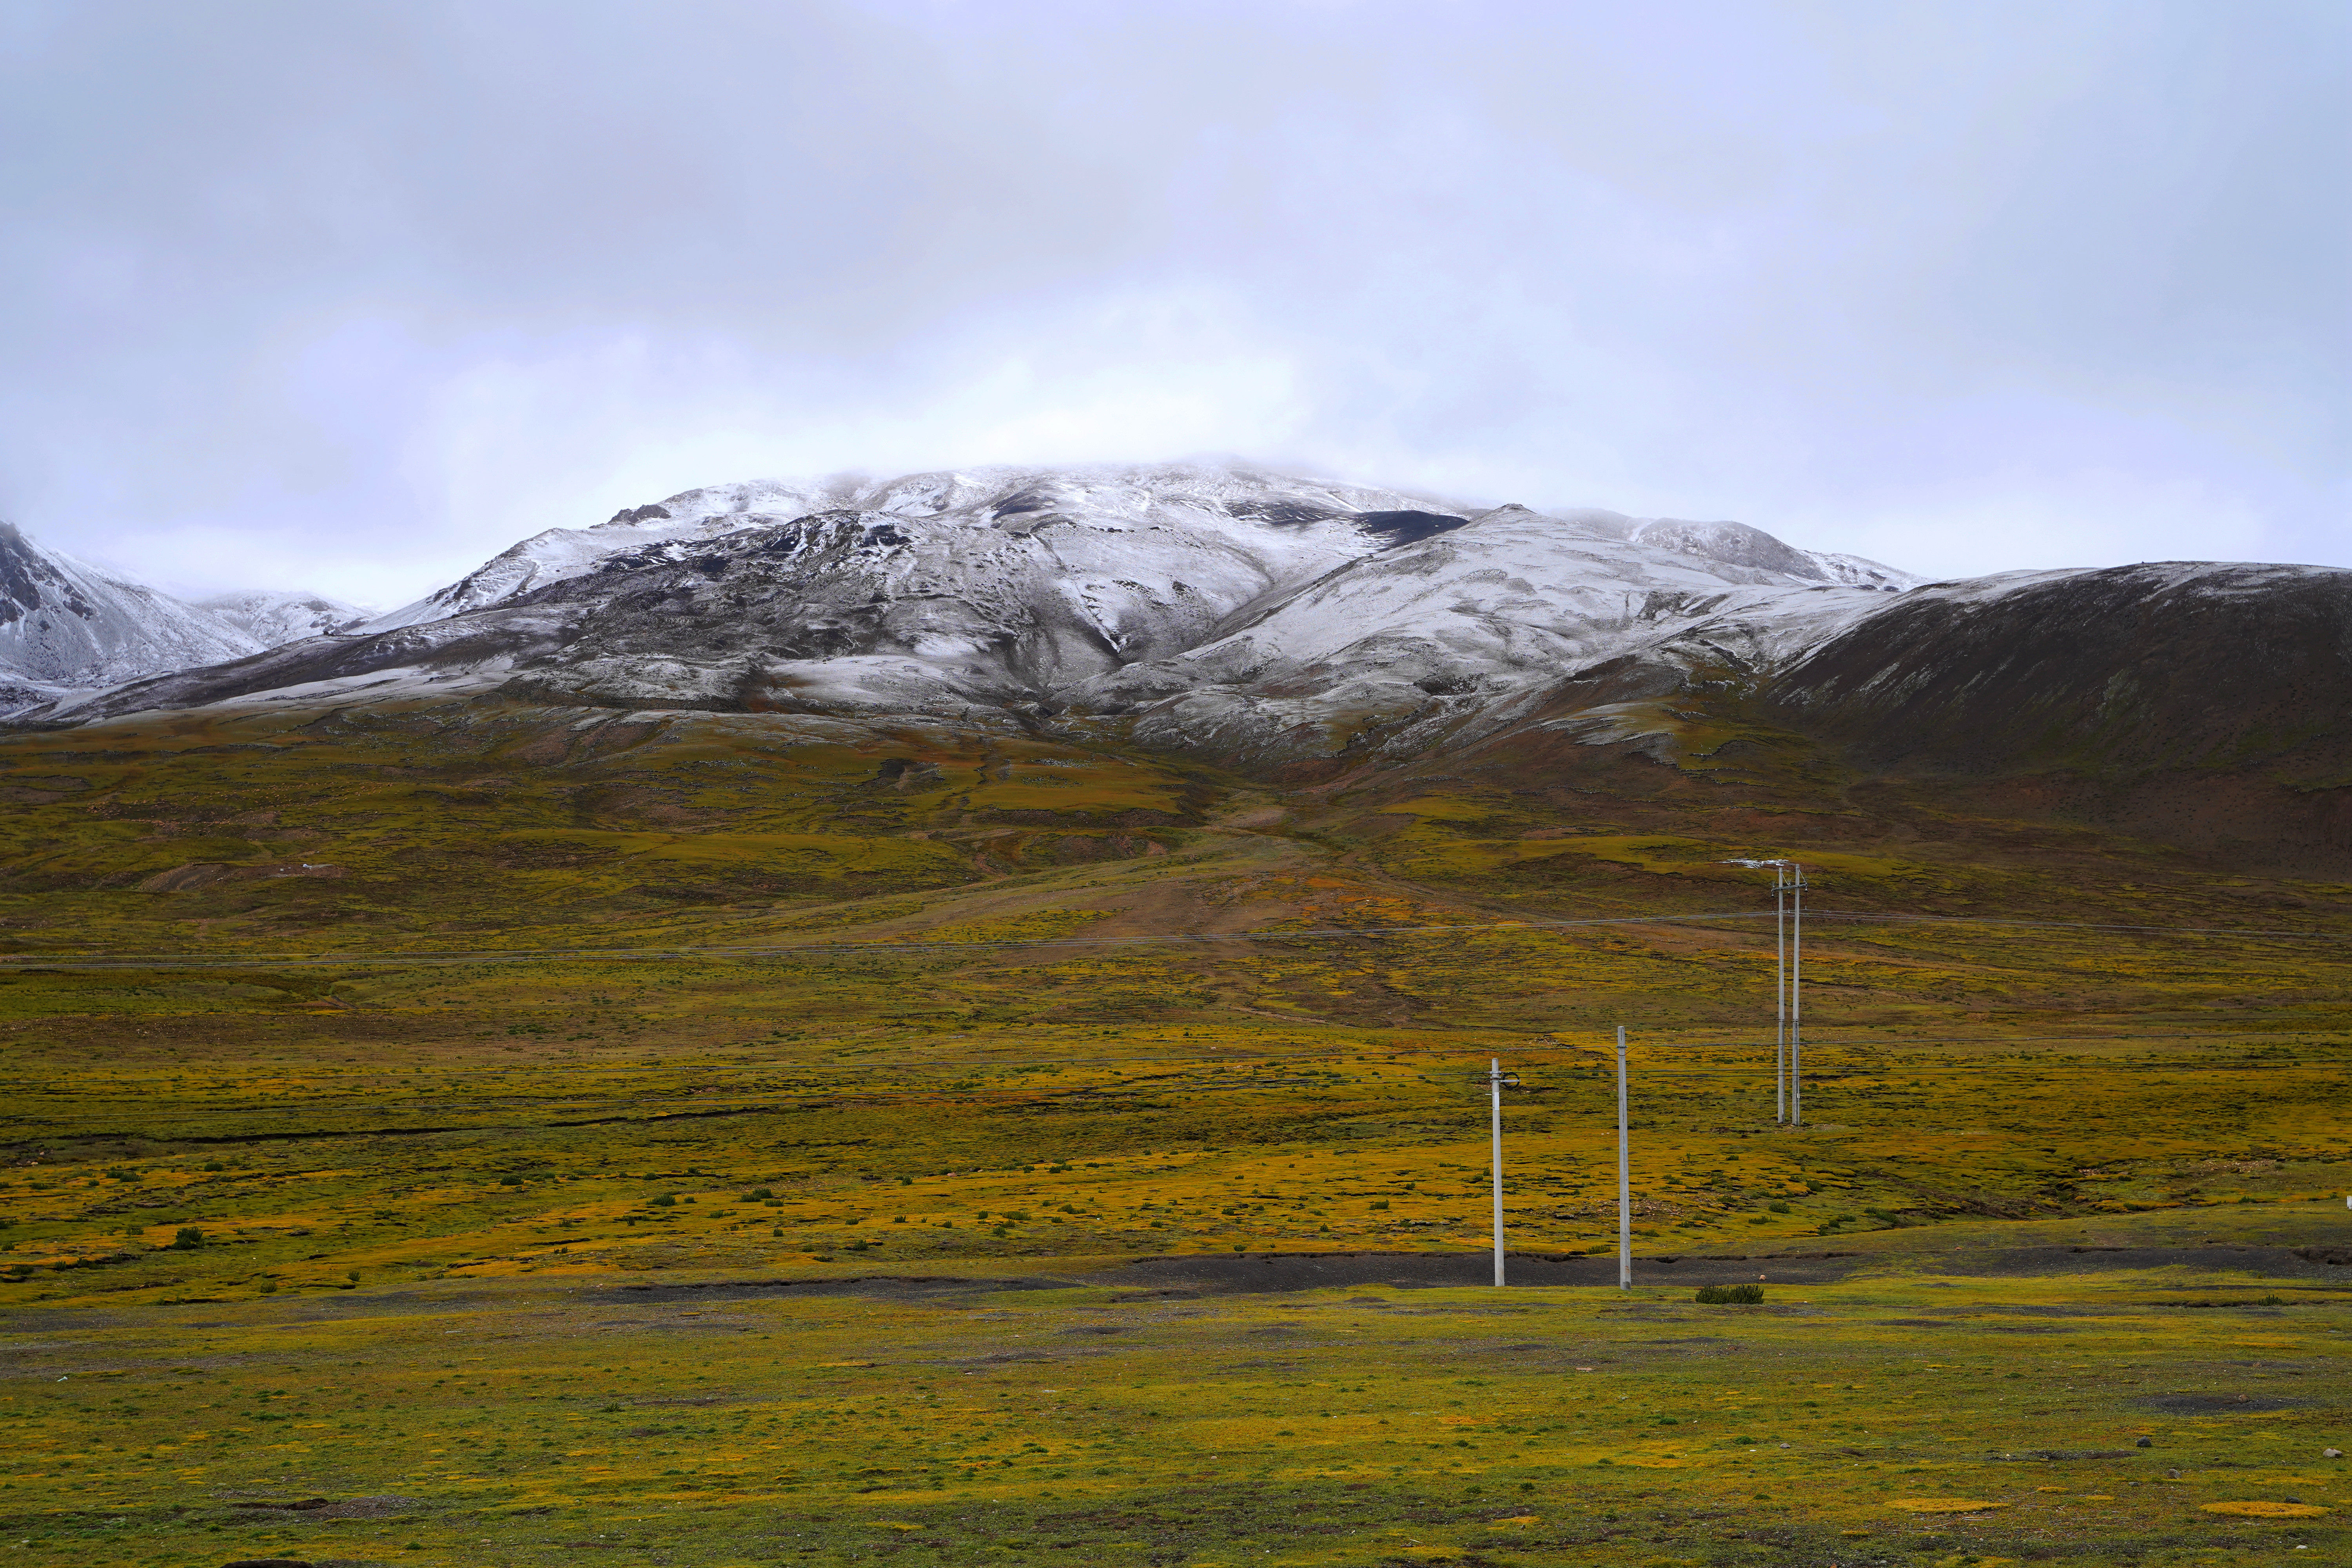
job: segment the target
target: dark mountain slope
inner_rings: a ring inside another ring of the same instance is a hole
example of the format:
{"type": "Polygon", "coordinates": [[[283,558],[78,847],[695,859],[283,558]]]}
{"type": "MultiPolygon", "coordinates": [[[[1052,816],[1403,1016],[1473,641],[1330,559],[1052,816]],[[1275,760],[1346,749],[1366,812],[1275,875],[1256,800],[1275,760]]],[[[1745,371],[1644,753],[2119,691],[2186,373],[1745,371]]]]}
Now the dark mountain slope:
{"type": "Polygon", "coordinates": [[[2305,567],[2165,563],[2070,574],[1979,595],[1929,592],[1903,598],[1811,651],[1769,687],[1767,710],[1849,746],[1856,762],[1873,766],[1977,774],[2062,769],[2110,777],[2181,769],[2237,770],[2259,765],[2307,783],[2338,775],[2352,738],[2352,572],[2305,567]]]}
{"type": "Polygon", "coordinates": [[[1856,772],[1967,794],[1974,808],[2089,820],[2195,848],[2222,850],[2237,864],[2298,865],[2307,876],[2352,869],[2352,572],[2308,567],[2165,563],[1987,584],[1981,592],[1924,589],[1827,641],[1766,687],[1758,714],[1837,747],[1856,772]]]}

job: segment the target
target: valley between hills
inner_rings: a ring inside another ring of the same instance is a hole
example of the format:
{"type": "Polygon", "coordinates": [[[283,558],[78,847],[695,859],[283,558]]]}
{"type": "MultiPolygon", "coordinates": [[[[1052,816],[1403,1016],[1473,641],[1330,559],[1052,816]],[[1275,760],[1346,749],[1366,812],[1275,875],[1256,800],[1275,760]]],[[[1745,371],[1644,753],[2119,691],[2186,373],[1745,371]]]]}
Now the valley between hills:
{"type": "Polygon", "coordinates": [[[1479,1563],[2219,1561],[2336,1541],[2346,1344],[2344,889],[2063,819],[2021,792],[1867,775],[1729,701],[1681,709],[1682,760],[1538,737],[1294,785],[1126,746],[711,713],[591,713],[496,703],[151,715],[8,737],[5,1013],[12,1534],[25,1561],[1479,1563]],[[1737,858],[1776,852],[1811,867],[1805,1127],[1772,1120],[1769,892],[1737,858]],[[1486,1058],[1521,1075],[1505,1112],[1513,1289],[1486,1289],[1486,1058]],[[1632,1033],[1635,1289],[1615,1292],[1612,1027],[1632,1033]],[[1695,1285],[1762,1279],[1762,1307],[1693,1305],[1695,1285]]]}

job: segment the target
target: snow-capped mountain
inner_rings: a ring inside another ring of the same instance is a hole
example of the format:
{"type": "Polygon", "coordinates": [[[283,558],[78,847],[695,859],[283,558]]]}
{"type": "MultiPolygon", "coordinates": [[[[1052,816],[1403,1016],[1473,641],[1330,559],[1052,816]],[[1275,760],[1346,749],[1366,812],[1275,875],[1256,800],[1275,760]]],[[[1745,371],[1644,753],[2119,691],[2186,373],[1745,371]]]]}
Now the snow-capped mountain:
{"type": "Polygon", "coordinates": [[[1265,520],[1303,523],[1339,515],[1413,509],[1428,499],[1234,469],[1184,465],[1160,468],[1071,468],[1046,470],[1002,468],[913,475],[878,483],[855,474],[805,481],[764,480],[701,488],[616,513],[604,523],[587,528],[547,530],[518,543],[456,583],[373,620],[366,630],[389,630],[504,603],[593,570],[607,558],[660,544],[692,543],[751,528],[781,524],[820,512],[853,511],[911,518],[963,519],[987,524],[1028,514],[1042,522],[1055,514],[1047,498],[1069,511],[1139,517],[1156,509],[1202,507],[1220,518],[1259,512],[1265,520]]]}
{"type": "Polygon", "coordinates": [[[262,641],[219,616],[36,544],[13,525],[0,522],[0,712],[158,673],[213,664],[259,651],[262,641]]]}
{"type": "Polygon", "coordinates": [[[280,590],[248,590],[214,595],[195,602],[197,608],[206,610],[245,631],[263,647],[277,647],[315,637],[345,633],[370,620],[371,611],[319,595],[280,590]]]}
{"type": "MultiPolygon", "coordinates": [[[[26,722],[65,724],[154,710],[406,706],[494,698],[576,729],[619,711],[773,715],[773,733],[896,745],[912,725],[1171,748],[1295,777],[1342,777],[1361,762],[1478,755],[1539,769],[1612,745],[1670,762],[1723,743],[1722,710],[1824,743],[1859,767],[2018,779],[2035,801],[2060,795],[2164,832],[2258,798],[2265,844],[2340,857],[2352,826],[2352,571],[2185,562],[1924,584],[1880,563],[1803,549],[1747,526],[1474,504],[1223,464],[1010,469],[714,487],[523,542],[446,589],[370,624],[273,647],[211,614],[0,537],[0,640],[26,722]]],[[[267,636],[320,629],[344,608],[296,606],[267,636]]]]}
{"type": "MultiPolygon", "coordinates": [[[[806,481],[765,480],[703,488],[617,512],[606,522],[583,529],[549,529],[512,546],[457,582],[366,623],[365,631],[389,630],[500,604],[594,570],[603,560],[658,544],[689,543],[825,511],[875,512],[895,517],[938,519],[1037,515],[1042,523],[1061,512],[1143,516],[1153,511],[1200,508],[1212,515],[1299,526],[1335,518],[1429,510],[1458,521],[1486,508],[1425,496],[1205,464],[1153,468],[1083,468],[1043,470],[1006,467],[908,476],[877,483],[854,474],[806,481]]],[[[1636,519],[1594,509],[1560,515],[1563,520],[1613,538],[1801,580],[1883,587],[1909,586],[1916,578],[1859,557],[1797,550],[1747,524],[1636,519]]],[[[1357,553],[1345,544],[1329,564],[1357,553]]],[[[1381,536],[1395,542],[1398,524],[1381,536]]]]}
{"type": "Polygon", "coordinates": [[[1506,717],[1580,668],[1643,648],[1667,660],[1771,662],[1868,614],[1911,579],[1887,566],[1798,550],[1752,528],[1473,504],[1223,464],[1013,469],[714,487],[625,511],[597,528],[551,531],[520,543],[453,585],[331,642],[307,643],[60,708],[59,717],[235,700],[470,692],[498,687],[544,700],[611,706],[936,715],[980,722],[1117,722],[1150,740],[1253,754],[1327,753],[1376,731],[1404,743],[1506,717]]]}

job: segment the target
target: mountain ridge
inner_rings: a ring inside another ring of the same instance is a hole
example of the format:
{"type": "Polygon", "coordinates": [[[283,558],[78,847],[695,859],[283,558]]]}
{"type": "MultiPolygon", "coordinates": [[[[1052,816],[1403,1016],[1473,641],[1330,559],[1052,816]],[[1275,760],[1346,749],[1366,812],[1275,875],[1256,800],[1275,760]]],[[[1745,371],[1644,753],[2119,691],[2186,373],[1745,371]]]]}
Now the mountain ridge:
{"type": "Polygon", "coordinates": [[[1546,514],[1230,465],[1165,464],[929,472],[877,482],[853,476],[707,487],[619,512],[604,525],[534,534],[436,593],[348,630],[343,638],[165,678],[37,715],[61,720],[333,688],[355,696],[466,692],[509,681],[549,699],[592,704],[867,712],[903,710],[971,720],[982,710],[1116,715],[1161,704],[1144,727],[1184,745],[1240,726],[1261,752],[1312,747],[1307,730],[1391,721],[1448,685],[1491,701],[1580,661],[1612,655],[1737,605],[1765,620],[1788,595],[1820,589],[1854,611],[1915,579],[1873,562],[1799,550],[1746,525],[1637,519],[1598,510],[1546,514]],[[1222,710],[1186,718],[1181,700],[1211,688],[1222,710]],[[1352,662],[1373,674],[1352,686],[1333,671],[1352,662]],[[1318,689],[1301,717],[1299,682],[1318,689]]]}
{"type": "Polygon", "coordinates": [[[2180,563],[1923,582],[1880,563],[1804,550],[1749,526],[1475,504],[1227,463],[965,470],[710,486],[620,511],[604,525],[534,534],[425,598],[357,626],[327,619],[349,608],[306,599],[286,629],[323,632],[93,689],[22,689],[16,727],[68,726],[160,710],[335,711],[374,705],[519,705],[549,714],[727,714],[879,744],[916,730],[1143,749],[1299,785],[1497,746],[1560,766],[1559,744],[1715,770],[1741,745],[1784,747],[1793,734],[1844,760],[1809,786],[1836,794],[1835,777],[2017,779],[2025,795],[2180,838],[2352,856],[2352,574],[2306,566],[2180,563]]]}

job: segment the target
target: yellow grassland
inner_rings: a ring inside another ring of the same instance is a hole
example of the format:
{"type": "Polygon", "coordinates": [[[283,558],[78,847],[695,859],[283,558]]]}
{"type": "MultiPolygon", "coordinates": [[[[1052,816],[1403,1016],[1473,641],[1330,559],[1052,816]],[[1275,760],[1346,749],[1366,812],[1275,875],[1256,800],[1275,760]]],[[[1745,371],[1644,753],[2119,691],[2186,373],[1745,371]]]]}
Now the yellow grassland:
{"type": "Polygon", "coordinates": [[[1684,765],[1569,752],[1461,759],[1285,786],[1122,747],[786,717],[425,708],[166,717],[0,740],[0,1541],[23,1563],[980,1562],[1211,1565],[2343,1561],[2352,1338],[2344,887],[2219,861],[1918,782],[1851,779],[1794,739],[1705,714],[1677,720],[1684,765]],[[1804,1128],[1772,1120],[1769,921],[1545,928],[1535,921],[1759,909],[1759,878],[1722,860],[1793,852],[1815,872],[1804,1128]],[[1508,1063],[1507,1219],[1523,1273],[1592,1282],[1478,1289],[1489,1199],[1484,1069],[1508,1063]],[[1636,1290],[1609,1289],[1616,1222],[1612,1027],[1633,1033],[1636,1290]],[[2184,931],[1837,922],[1836,912],[2004,916],[2184,931]],[[1762,1306],[1698,1306],[1688,1281],[1761,1278],[1762,1306]]]}

